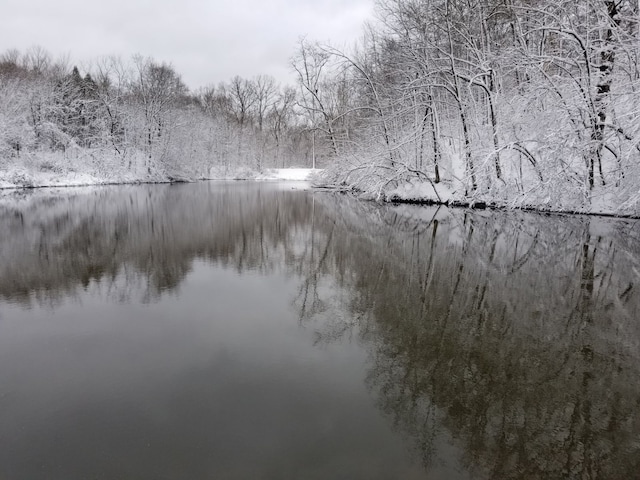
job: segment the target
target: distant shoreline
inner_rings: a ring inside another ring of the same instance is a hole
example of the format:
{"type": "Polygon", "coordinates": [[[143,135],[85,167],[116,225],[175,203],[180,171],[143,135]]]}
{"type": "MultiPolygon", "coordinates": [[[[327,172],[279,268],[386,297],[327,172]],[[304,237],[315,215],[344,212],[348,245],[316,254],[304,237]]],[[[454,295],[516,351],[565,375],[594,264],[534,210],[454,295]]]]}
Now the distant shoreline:
{"type": "MultiPolygon", "coordinates": [[[[24,184],[1,184],[2,177],[0,172],[0,195],[9,194],[13,192],[34,190],[82,187],[122,186],[151,185],[224,181],[289,182],[310,182],[313,175],[322,171],[305,168],[286,168],[284,169],[268,169],[261,173],[252,172],[252,175],[247,175],[245,170],[244,176],[237,172],[224,176],[189,178],[126,179],[110,181],[103,181],[85,176],[58,177],[54,182],[48,182],[42,178],[40,183],[24,184]],[[77,181],[79,177],[87,181],[77,181]]],[[[466,198],[452,198],[451,194],[443,195],[444,199],[438,199],[431,195],[402,196],[391,192],[379,200],[364,192],[357,192],[335,185],[315,185],[311,182],[309,186],[317,191],[324,190],[350,194],[367,201],[377,201],[387,204],[407,204],[425,206],[442,206],[450,208],[465,208],[478,211],[486,210],[507,211],[513,210],[550,215],[582,215],[635,220],[640,219],[640,215],[636,214],[603,210],[582,210],[574,208],[556,208],[532,205],[507,205],[496,202],[466,198]]]]}

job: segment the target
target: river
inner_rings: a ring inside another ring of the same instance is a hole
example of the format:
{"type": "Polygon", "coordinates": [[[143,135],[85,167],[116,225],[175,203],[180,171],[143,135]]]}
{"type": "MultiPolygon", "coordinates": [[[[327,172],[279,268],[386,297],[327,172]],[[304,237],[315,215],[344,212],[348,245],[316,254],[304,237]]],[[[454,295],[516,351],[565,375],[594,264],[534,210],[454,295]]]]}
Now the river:
{"type": "Polygon", "coordinates": [[[640,456],[640,222],[593,217],[375,204],[332,193],[306,191],[287,183],[202,182],[194,184],[47,189],[16,192],[0,196],[0,479],[99,479],[507,479],[542,478],[619,479],[638,478],[640,456]]]}

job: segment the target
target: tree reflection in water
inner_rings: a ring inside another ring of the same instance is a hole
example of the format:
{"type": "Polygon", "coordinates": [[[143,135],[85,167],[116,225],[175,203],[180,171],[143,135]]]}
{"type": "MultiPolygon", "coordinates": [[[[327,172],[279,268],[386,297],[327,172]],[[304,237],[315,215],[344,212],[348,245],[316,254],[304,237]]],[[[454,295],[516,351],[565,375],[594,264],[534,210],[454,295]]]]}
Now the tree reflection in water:
{"type": "Polygon", "coordinates": [[[301,324],[316,331],[317,343],[332,342],[347,335],[362,343],[371,355],[368,382],[380,408],[409,439],[428,470],[442,461],[443,444],[451,441],[464,452],[463,467],[479,478],[635,478],[640,470],[640,353],[640,328],[635,313],[640,310],[640,295],[637,291],[640,251],[636,222],[583,217],[534,215],[515,212],[477,212],[404,206],[378,206],[328,194],[291,191],[271,185],[255,186],[210,183],[196,185],[106,188],[70,193],[42,192],[2,201],[0,212],[0,298],[27,306],[35,302],[54,305],[81,289],[97,289],[115,301],[126,302],[133,298],[150,303],[164,294],[177,294],[196,260],[216,263],[241,273],[283,271],[300,281],[295,303],[301,324]]]}
{"type": "MultiPolygon", "coordinates": [[[[635,478],[639,469],[638,358],[639,327],[634,313],[640,307],[635,289],[638,269],[629,233],[635,222],[610,221],[586,217],[552,217],[508,212],[473,213],[403,207],[385,207],[373,213],[380,218],[373,224],[360,223],[362,232],[349,232],[334,241],[340,251],[351,244],[349,258],[336,256],[336,272],[350,271],[348,276],[336,275],[342,289],[352,292],[342,306],[348,308],[372,354],[368,383],[377,395],[380,408],[413,440],[427,468],[439,459],[434,457],[442,430],[448,430],[466,453],[466,466],[482,478],[635,478]],[[356,245],[364,237],[368,246],[356,245]]],[[[331,341],[337,328],[324,333],[325,341],[331,341]]]]}

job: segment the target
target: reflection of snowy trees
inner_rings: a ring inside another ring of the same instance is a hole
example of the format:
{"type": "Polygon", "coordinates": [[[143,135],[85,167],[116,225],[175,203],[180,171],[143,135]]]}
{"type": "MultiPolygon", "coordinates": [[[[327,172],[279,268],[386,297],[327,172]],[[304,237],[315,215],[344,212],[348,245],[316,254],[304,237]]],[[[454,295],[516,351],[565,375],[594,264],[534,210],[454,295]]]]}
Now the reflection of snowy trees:
{"type": "Polygon", "coordinates": [[[107,188],[75,194],[27,193],[2,206],[0,237],[0,296],[25,303],[35,300],[53,302],[82,288],[101,289],[114,300],[125,301],[132,295],[147,301],[177,291],[196,261],[212,262],[242,272],[284,272],[300,282],[295,304],[305,327],[315,329],[318,343],[335,341],[345,336],[358,339],[370,352],[369,384],[380,407],[411,440],[427,466],[441,462],[441,445],[450,438],[463,454],[462,462],[480,478],[632,478],[638,470],[640,419],[637,415],[640,331],[636,320],[640,297],[637,292],[637,224],[630,222],[583,217],[554,217],[523,214],[470,213],[460,210],[379,206],[328,195],[279,190],[275,185],[199,185],[107,188]]]}
{"type": "Polygon", "coordinates": [[[306,242],[306,224],[310,220],[312,201],[304,192],[280,190],[264,184],[264,189],[241,190],[242,185],[198,184],[199,185],[116,188],[105,187],[84,192],[39,192],[31,194],[16,193],[13,200],[5,199],[1,207],[0,258],[0,296],[28,303],[34,300],[52,300],[73,292],[80,287],[111,288],[116,298],[123,292],[149,299],[176,289],[191,269],[194,260],[212,261],[239,271],[269,271],[282,265],[296,263],[306,242]],[[234,188],[242,193],[234,195],[234,188]]]}
{"type": "Polygon", "coordinates": [[[457,211],[393,208],[382,209],[355,204],[345,208],[342,201],[330,204],[339,214],[328,214],[325,223],[316,221],[315,252],[304,266],[304,287],[317,286],[319,311],[309,311],[309,302],[299,304],[309,325],[316,325],[319,342],[331,342],[345,335],[360,337],[372,354],[368,382],[378,397],[379,406],[413,441],[426,466],[450,460],[438,457],[449,436],[465,452],[463,462],[480,478],[556,478],[624,478],[634,475],[638,467],[638,446],[635,440],[640,430],[636,407],[640,394],[633,381],[640,367],[637,352],[640,336],[635,316],[638,307],[637,278],[627,264],[631,223],[585,218],[553,218],[523,215],[467,214],[457,211]],[[362,217],[379,219],[371,224],[360,221],[362,217]]]}
{"type": "MultiPolygon", "coordinates": [[[[638,306],[637,279],[627,266],[625,224],[592,219],[559,219],[514,215],[471,215],[431,211],[433,217],[417,220],[389,208],[386,233],[376,232],[367,249],[358,244],[362,231],[335,238],[336,245],[356,244],[334,269],[341,271],[346,263],[352,274],[335,276],[351,293],[340,309],[349,309],[351,318],[361,319],[356,326],[371,351],[372,365],[368,380],[383,410],[413,439],[427,466],[438,461],[438,444],[446,441],[445,429],[466,453],[464,461],[481,478],[627,478],[637,471],[639,419],[636,410],[640,392],[632,385],[640,367],[637,349],[640,334],[635,317],[638,306]]],[[[327,341],[334,339],[335,326],[327,331],[327,341]]]]}

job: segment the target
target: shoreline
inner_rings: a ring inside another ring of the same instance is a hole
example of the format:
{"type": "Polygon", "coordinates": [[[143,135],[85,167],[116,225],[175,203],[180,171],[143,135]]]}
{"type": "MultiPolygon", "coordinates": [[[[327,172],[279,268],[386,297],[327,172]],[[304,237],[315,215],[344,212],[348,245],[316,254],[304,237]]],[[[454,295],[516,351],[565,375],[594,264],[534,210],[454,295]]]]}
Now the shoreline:
{"type": "Polygon", "coordinates": [[[548,215],[596,216],[610,218],[640,220],[640,213],[626,213],[607,210],[595,211],[587,211],[569,207],[565,209],[531,205],[514,206],[483,200],[452,198],[441,200],[427,196],[420,197],[416,196],[404,198],[393,193],[384,195],[377,199],[368,192],[361,192],[338,186],[326,185],[312,186],[313,189],[351,195],[361,200],[374,202],[382,204],[397,205],[440,206],[451,208],[464,208],[473,210],[518,211],[548,215]]]}
{"type": "Polygon", "coordinates": [[[545,209],[532,206],[511,207],[494,203],[478,202],[465,202],[457,200],[440,202],[429,199],[420,200],[416,199],[392,199],[388,200],[383,200],[382,203],[394,205],[401,205],[406,204],[424,206],[444,206],[450,208],[464,208],[473,210],[516,211],[520,211],[545,215],[552,215],[561,216],[565,215],[580,216],[595,216],[618,219],[627,219],[640,220],[640,214],[628,214],[609,212],[593,212],[574,210],[545,209]]]}
{"type": "MultiPolygon", "coordinates": [[[[392,205],[443,206],[449,208],[460,208],[481,211],[485,210],[502,211],[520,211],[545,215],[552,215],[593,216],[617,219],[640,220],[640,214],[620,213],[609,211],[591,211],[537,207],[532,205],[526,206],[513,206],[503,205],[493,202],[454,199],[440,200],[429,198],[403,198],[391,195],[380,200],[369,197],[365,192],[356,192],[335,186],[309,184],[312,191],[323,191],[351,195],[362,200],[392,205]]],[[[285,175],[280,177],[276,175],[258,175],[253,178],[237,178],[227,177],[186,179],[128,180],[108,182],[59,183],[30,185],[8,185],[0,186],[0,195],[9,194],[14,192],[35,191],[41,189],[62,189],[115,186],[156,185],[197,183],[202,182],[292,182],[309,183],[309,179],[303,178],[290,179],[285,175]]]]}
{"type": "Polygon", "coordinates": [[[20,183],[2,180],[2,172],[0,172],[0,192],[23,190],[33,190],[41,188],[66,188],[100,186],[134,185],[172,184],[183,183],[194,183],[202,181],[291,181],[309,182],[310,176],[322,171],[306,168],[286,168],[284,169],[266,169],[262,172],[250,171],[239,169],[228,174],[192,177],[180,176],[173,177],[168,175],[146,175],[130,178],[122,177],[118,179],[107,180],[88,174],[65,175],[49,178],[45,175],[32,175],[28,182],[20,183]]]}

